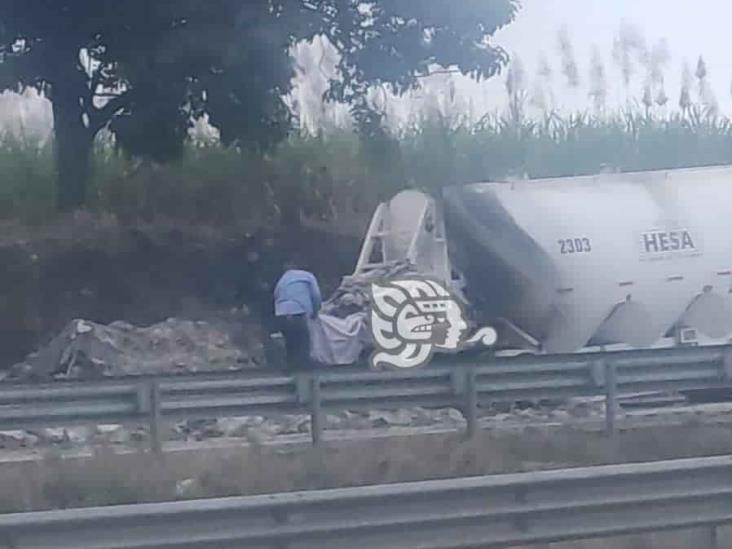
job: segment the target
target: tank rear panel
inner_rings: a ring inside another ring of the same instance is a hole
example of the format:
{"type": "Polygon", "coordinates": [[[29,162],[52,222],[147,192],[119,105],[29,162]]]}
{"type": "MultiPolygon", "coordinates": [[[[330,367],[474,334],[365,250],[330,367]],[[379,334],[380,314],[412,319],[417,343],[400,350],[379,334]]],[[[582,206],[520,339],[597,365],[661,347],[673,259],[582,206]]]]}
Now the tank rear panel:
{"type": "Polygon", "coordinates": [[[447,189],[444,196],[449,239],[455,237],[472,249],[466,275],[472,292],[493,292],[504,297],[504,302],[493,311],[516,323],[543,342],[548,352],[571,352],[596,339],[642,346],[651,345],[681,320],[705,333],[732,333],[732,304],[730,300],[732,255],[732,167],[721,167],[528,181],[475,184],[447,189]]]}

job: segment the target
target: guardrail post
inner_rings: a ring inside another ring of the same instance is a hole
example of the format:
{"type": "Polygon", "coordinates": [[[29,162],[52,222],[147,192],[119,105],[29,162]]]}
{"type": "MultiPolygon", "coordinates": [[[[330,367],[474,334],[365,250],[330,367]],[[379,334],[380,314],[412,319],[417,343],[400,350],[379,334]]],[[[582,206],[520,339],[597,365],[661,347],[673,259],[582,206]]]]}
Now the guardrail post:
{"type": "Polygon", "coordinates": [[[474,367],[468,367],[465,371],[466,382],[465,385],[465,393],[464,414],[466,419],[467,435],[471,438],[475,437],[478,431],[478,398],[476,380],[476,373],[474,367]]]}
{"type": "Polygon", "coordinates": [[[146,416],[147,417],[149,416],[150,406],[150,395],[149,384],[144,382],[140,382],[137,386],[136,396],[137,404],[137,412],[140,417],[146,416]]]}
{"type": "Polygon", "coordinates": [[[718,534],[716,525],[712,525],[706,529],[706,543],[703,549],[719,549],[718,534]]]}
{"type": "Polygon", "coordinates": [[[297,404],[304,406],[310,402],[311,398],[310,392],[311,388],[309,375],[301,372],[293,375],[295,386],[297,404]]]}
{"type": "Polygon", "coordinates": [[[613,437],[617,434],[616,420],[617,404],[617,369],[616,364],[611,361],[607,361],[604,365],[605,378],[606,398],[605,409],[606,407],[606,432],[608,436],[613,437]]]}
{"type": "Polygon", "coordinates": [[[322,420],[321,397],[321,387],[319,375],[313,373],[310,379],[310,405],[311,427],[311,437],[313,446],[319,446],[321,442],[323,429],[322,420]]]}
{"type": "MultiPolygon", "coordinates": [[[[515,502],[521,506],[529,506],[529,489],[528,485],[519,485],[514,494],[515,502]]],[[[530,530],[529,520],[526,515],[518,514],[514,520],[514,525],[517,530],[522,533],[528,533],[530,530]]],[[[531,546],[537,549],[550,549],[550,543],[538,543],[531,546]]]]}
{"type": "MultiPolygon", "coordinates": [[[[514,494],[515,502],[521,506],[526,506],[528,503],[528,486],[524,485],[518,485],[514,494]]],[[[528,520],[524,514],[517,514],[514,520],[514,525],[519,532],[526,533],[529,529],[528,520]]]]}
{"type": "Polygon", "coordinates": [[[728,383],[732,382],[732,348],[726,345],[722,352],[722,373],[721,377],[724,381],[728,383]]]}
{"type": "Polygon", "coordinates": [[[160,405],[160,388],[158,380],[154,379],[150,381],[149,388],[149,400],[150,404],[148,413],[149,413],[150,440],[152,452],[159,453],[161,452],[160,405]]]}
{"type": "MultiPolygon", "coordinates": [[[[290,523],[290,518],[289,513],[285,510],[279,509],[273,511],[272,514],[275,523],[279,526],[285,526],[290,523]]],[[[273,549],[286,549],[289,547],[289,543],[286,541],[276,541],[272,546],[273,549]]]]}

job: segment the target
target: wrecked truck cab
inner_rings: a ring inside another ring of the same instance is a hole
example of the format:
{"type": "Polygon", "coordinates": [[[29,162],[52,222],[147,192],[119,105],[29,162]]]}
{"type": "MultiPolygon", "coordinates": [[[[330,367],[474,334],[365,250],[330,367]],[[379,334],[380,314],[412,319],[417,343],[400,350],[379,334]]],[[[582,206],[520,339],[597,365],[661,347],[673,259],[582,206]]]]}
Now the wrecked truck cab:
{"type": "Polygon", "coordinates": [[[732,247],[730,211],[732,204],[732,167],[716,167],[628,173],[604,173],[592,176],[477,183],[444,187],[437,198],[415,190],[403,191],[377,209],[366,236],[355,274],[361,276],[390,264],[408,264],[416,272],[439,280],[467,301],[470,316],[478,325],[493,324],[499,332],[498,349],[504,352],[572,353],[581,351],[668,347],[678,345],[728,343],[732,332],[732,247]]]}

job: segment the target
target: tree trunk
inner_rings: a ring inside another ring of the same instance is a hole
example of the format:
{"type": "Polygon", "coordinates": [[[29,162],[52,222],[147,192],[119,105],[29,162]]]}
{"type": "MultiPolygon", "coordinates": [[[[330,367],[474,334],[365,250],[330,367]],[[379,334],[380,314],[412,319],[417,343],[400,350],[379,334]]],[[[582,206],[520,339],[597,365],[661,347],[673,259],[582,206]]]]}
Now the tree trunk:
{"type": "Polygon", "coordinates": [[[93,131],[84,125],[83,108],[80,103],[81,97],[73,88],[54,83],[52,93],[55,144],[56,150],[57,185],[56,190],[57,208],[61,211],[71,211],[84,205],[88,180],[93,139],[93,131]]]}

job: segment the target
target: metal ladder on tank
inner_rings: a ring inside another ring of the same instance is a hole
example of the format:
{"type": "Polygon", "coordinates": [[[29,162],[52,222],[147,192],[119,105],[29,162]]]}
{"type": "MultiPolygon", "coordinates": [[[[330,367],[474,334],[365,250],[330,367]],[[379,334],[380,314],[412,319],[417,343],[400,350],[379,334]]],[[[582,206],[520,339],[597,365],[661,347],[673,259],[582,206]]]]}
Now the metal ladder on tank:
{"type": "Polygon", "coordinates": [[[381,203],[377,208],[370,222],[353,276],[363,275],[398,262],[406,262],[420,273],[437,279],[462,297],[463,280],[460,274],[455,272],[449,259],[444,219],[442,213],[433,199],[428,198],[419,212],[415,223],[409,224],[412,230],[408,237],[409,243],[404,254],[394,254],[390,252],[389,240],[395,237],[390,208],[390,202],[381,203]]]}

